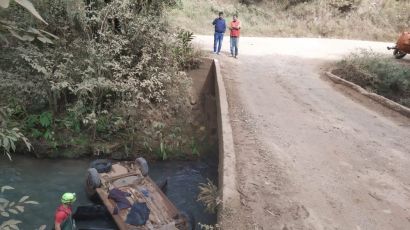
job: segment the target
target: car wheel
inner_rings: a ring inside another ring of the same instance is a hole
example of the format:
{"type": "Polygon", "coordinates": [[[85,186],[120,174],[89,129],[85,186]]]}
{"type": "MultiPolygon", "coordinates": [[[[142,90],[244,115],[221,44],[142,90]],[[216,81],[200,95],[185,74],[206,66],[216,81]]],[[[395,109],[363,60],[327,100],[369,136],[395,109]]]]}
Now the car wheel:
{"type": "Polygon", "coordinates": [[[101,186],[101,182],[100,177],[96,169],[94,168],[89,168],[87,172],[86,182],[85,187],[86,192],[88,197],[93,200],[96,198],[96,188],[98,188],[101,186]]]}
{"type": "Polygon", "coordinates": [[[111,171],[112,164],[110,160],[106,159],[99,159],[92,161],[90,164],[90,168],[94,168],[96,169],[98,173],[106,173],[110,171],[111,171]]]}
{"type": "Polygon", "coordinates": [[[403,52],[397,49],[396,48],[393,52],[393,56],[394,55],[396,59],[400,59],[404,57],[405,55],[406,57],[406,53],[403,52]]]}
{"type": "Polygon", "coordinates": [[[138,165],[141,172],[143,176],[147,176],[149,171],[148,163],[147,162],[143,157],[140,157],[136,159],[135,162],[138,165]]]}

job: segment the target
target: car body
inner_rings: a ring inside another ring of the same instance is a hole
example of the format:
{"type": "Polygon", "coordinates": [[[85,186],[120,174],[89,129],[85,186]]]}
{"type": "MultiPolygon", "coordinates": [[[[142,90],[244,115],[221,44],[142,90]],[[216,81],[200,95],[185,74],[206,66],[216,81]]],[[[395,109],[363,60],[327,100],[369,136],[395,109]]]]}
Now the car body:
{"type": "Polygon", "coordinates": [[[148,165],[144,158],[138,158],[134,161],[125,161],[112,164],[108,161],[100,160],[91,165],[92,167],[88,169],[88,174],[86,178],[86,188],[87,194],[91,197],[98,196],[109,212],[120,230],[131,229],[145,230],[146,229],[158,229],[169,230],[173,229],[186,230],[193,228],[186,213],[180,212],[148,175],[148,165]],[[109,198],[110,191],[114,189],[119,189],[120,191],[128,193],[129,196],[126,198],[131,204],[136,203],[145,203],[149,210],[149,217],[144,225],[137,226],[131,225],[126,223],[127,216],[130,212],[130,208],[120,209],[116,209],[117,205],[115,201],[109,198]]]}

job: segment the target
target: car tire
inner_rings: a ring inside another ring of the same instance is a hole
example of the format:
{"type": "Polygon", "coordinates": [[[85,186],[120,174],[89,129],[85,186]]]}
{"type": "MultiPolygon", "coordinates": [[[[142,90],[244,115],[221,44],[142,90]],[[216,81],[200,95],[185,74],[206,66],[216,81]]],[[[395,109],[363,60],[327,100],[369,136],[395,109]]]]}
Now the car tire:
{"type": "Polygon", "coordinates": [[[99,159],[92,161],[90,164],[90,168],[94,168],[96,169],[98,173],[106,173],[110,171],[111,171],[112,165],[111,161],[107,159],[99,159]]]}
{"type": "Polygon", "coordinates": [[[138,165],[141,172],[143,176],[147,176],[149,172],[149,167],[147,161],[142,157],[140,157],[136,159],[135,162],[138,165]]]}
{"type": "Polygon", "coordinates": [[[397,49],[396,48],[393,52],[393,56],[394,55],[396,59],[400,59],[404,57],[405,55],[406,57],[406,53],[403,52],[397,49]]]}
{"type": "Polygon", "coordinates": [[[96,200],[97,195],[96,192],[96,188],[99,188],[101,185],[101,180],[99,175],[96,169],[94,168],[89,168],[87,172],[86,180],[85,184],[85,188],[87,196],[92,200],[96,200]]]}
{"type": "Polygon", "coordinates": [[[99,188],[101,185],[101,181],[100,176],[98,172],[95,168],[89,168],[88,170],[87,181],[90,186],[95,189],[95,188],[99,188]]]}

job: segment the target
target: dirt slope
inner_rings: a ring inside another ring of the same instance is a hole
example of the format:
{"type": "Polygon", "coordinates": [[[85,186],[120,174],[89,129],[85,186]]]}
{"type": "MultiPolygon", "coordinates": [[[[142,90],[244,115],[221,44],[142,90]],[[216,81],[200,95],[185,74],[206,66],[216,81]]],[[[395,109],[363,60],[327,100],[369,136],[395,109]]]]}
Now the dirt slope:
{"type": "MultiPolygon", "coordinates": [[[[392,112],[340,86],[333,85],[322,76],[323,69],[329,62],[359,47],[387,53],[385,47],[391,44],[357,41],[305,39],[252,38],[241,38],[239,59],[229,58],[227,52],[213,56],[220,60],[228,95],[237,159],[236,169],[242,208],[231,213],[230,223],[225,224],[224,229],[348,229],[363,230],[410,229],[410,120],[392,112]]],[[[195,41],[206,50],[212,50],[212,37],[198,36],[195,41]]],[[[225,37],[224,51],[228,50],[228,37],[225,37]]]]}

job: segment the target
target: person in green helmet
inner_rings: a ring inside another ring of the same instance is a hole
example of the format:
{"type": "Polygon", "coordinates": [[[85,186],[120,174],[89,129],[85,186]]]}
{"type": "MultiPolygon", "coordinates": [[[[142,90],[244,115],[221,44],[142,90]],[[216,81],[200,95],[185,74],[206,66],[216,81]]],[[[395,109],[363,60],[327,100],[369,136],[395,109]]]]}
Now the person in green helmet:
{"type": "Polygon", "coordinates": [[[74,230],[75,226],[74,221],[72,217],[72,206],[71,208],[72,203],[76,201],[76,194],[74,193],[64,193],[61,198],[61,203],[62,203],[57,209],[55,213],[55,230],[74,230]]]}

